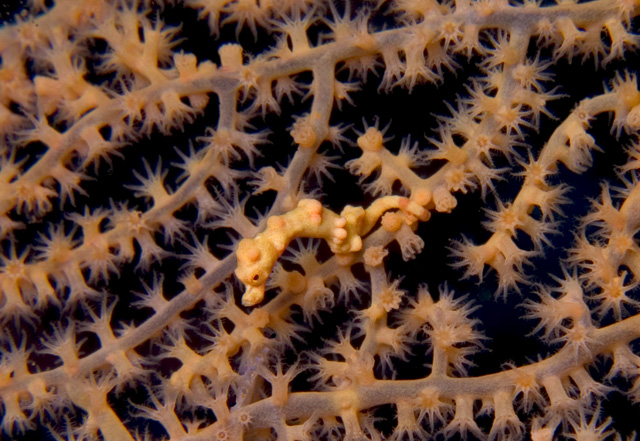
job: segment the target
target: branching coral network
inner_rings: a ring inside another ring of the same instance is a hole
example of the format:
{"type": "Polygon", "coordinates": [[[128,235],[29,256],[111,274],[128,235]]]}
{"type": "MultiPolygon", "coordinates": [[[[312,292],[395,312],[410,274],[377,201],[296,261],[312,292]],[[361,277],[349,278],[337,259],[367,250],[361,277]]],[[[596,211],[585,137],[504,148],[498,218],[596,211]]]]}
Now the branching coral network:
{"type": "Polygon", "coordinates": [[[0,385],[1,439],[100,440],[335,440],[518,439],[634,440],[640,389],[640,251],[637,234],[640,227],[640,97],[636,66],[638,1],[374,0],[348,3],[342,0],[30,0],[5,11],[0,36],[0,385]]]}

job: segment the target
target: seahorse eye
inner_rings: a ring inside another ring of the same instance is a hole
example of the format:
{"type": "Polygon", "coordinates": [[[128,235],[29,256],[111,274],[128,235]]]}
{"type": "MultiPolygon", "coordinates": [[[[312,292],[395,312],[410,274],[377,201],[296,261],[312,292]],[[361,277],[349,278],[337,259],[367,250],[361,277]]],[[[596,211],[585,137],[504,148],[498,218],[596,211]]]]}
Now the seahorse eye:
{"type": "Polygon", "coordinates": [[[258,281],[260,279],[260,275],[259,274],[255,274],[252,279],[254,281],[258,281]]]}

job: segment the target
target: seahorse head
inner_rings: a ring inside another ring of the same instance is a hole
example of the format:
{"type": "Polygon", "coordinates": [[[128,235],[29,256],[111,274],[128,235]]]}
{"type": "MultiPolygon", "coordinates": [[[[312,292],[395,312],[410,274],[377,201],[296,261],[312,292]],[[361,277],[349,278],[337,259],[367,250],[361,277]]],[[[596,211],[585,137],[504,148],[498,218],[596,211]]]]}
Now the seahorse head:
{"type": "Polygon", "coordinates": [[[275,264],[274,253],[266,243],[260,243],[255,239],[250,238],[241,240],[236,251],[238,263],[235,273],[238,279],[247,286],[241,302],[246,306],[252,306],[260,302],[264,298],[265,284],[275,264]]]}

